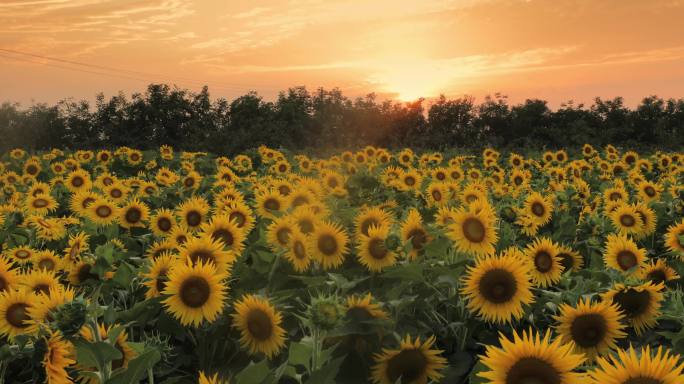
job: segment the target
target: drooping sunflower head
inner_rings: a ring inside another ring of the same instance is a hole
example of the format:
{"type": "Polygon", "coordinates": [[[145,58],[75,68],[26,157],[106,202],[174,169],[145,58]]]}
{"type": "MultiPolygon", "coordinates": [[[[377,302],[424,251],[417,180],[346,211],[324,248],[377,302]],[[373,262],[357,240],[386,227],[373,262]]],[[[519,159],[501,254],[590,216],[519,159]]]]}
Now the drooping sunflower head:
{"type": "Polygon", "coordinates": [[[626,336],[622,322],[624,316],[616,304],[606,301],[593,303],[589,300],[580,300],[576,307],[565,304],[560,306],[560,314],[554,318],[559,322],[556,328],[562,339],[567,343],[574,342],[576,353],[584,353],[591,361],[598,355],[603,355],[618,347],[616,341],[626,336]]]}
{"type": "Polygon", "coordinates": [[[426,383],[430,380],[438,380],[442,377],[441,370],[446,367],[446,359],[440,356],[441,350],[431,349],[436,340],[434,336],[428,338],[422,343],[419,336],[413,340],[408,334],[406,337],[401,341],[399,349],[383,349],[383,352],[375,355],[375,364],[372,369],[372,379],[374,384],[393,384],[398,382],[405,383],[426,383]]]}
{"type": "Polygon", "coordinates": [[[225,299],[225,287],[222,281],[228,275],[217,270],[213,263],[204,264],[200,261],[193,265],[178,262],[173,266],[168,274],[168,280],[162,293],[168,296],[163,302],[168,312],[184,325],[198,326],[205,320],[211,322],[217,319],[223,308],[225,299]]]}
{"type": "Polygon", "coordinates": [[[72,263],[77,261],[82,253],[89,251],[89,242],[90,236],[84,232],[80,232],[70,236],[67,248],[64,248],[65,260],[72,263]]]}
{"type": "Polygon", "coordinates": [[[282,316],[268,300],[254,295],[245,295],[235,304],[234,308],[236,313],[232,315],[234,327],[238,329],[241,333],[240,342],[243,347],[248,349],[251,354],[264,353],[269,359],[277,355],[284,345],[285,341],[285,331],[281,326],[282,316]]]}
{"type": "Polygon", "coordinates": [[[19,281],[19,277],[18,270],[12,268],[12,263],[4,257],[0,255],[0,293],[12,290],[17,287],[19,281]]]}
{"type": "Polygon", "coordinates": [[[64,287],[60,285],[50,288],[48,294],[34,295],[35,303],[27,309],[30,320],[28,320],[29,326],[27,330],[28,333],[35,334],[40,330],[47,327],[50,322],[55,321],[55,312],[58,307],[66,303],[74,300],[75,292],[71,287],[64,287]]]}
{"type": "Polygon", "coordinates": [[[73,359],[74,355],[74,349],[73,345],[64,339],[59,332],[52,331],[50,335],[46,340],[46,349],[43,361],[43,365],[45,369],[46,383],[67,383],[71,382],[67,369],[75,364],[76,360],[73,359]]]}
{"type": "Polygon", "coordinates": [[[509,252],[497,257],[493,256],[477,259],[475,265],[468,268],[462,284],[461,293],[468,301],[467,307],[472,312],[478,315],[487,321],[499,323],[509,323],[514,319],[520,319],[524,314],[524,307],[530,304],[535,300],[531,290],[529,268],[515,253],[509,252]]]}
{"type": "Polygon", "coordinates": [[[582,375],[573,371],[583,363],[585,359],[583,355],[574,353],[574,343],[563,343],[561,338],[551,339],[551,332],[547,331],[543,336],[530,330],[522,332],[522,337],[514,330],[512,341],[501,334],[500,339],[501,347],[487,346],[485,356],[481,356],[480,361],[490,370],[479,373],[478,376],[486,379],[493,384],[526,384],[530,383],[549,384],[572,384],[581,382],[582,375]]]}
{"type": "Polygon", "coordinates": [[[603,300],[615,303],[624,314],[628,322],[634,329],[639,336],[645,330],[649,329],[656,325],[659,316],[662,303],[664,297],[662,293],[664,286],[662,283],[656,285],[649,282],[640,285],[628,286],[621,284],[617,284],[602,296],[603,300]]]}
{"type": "Polygon", "coordinates": [[[536,286],[543,287],[547,287],[559,282],[563,271],[563,267],[559,258],[557,245],[546,237],[536,238],[534,242],[528,245],[525,251],[525,260],[529,265],[533,281],[536,286]]]}

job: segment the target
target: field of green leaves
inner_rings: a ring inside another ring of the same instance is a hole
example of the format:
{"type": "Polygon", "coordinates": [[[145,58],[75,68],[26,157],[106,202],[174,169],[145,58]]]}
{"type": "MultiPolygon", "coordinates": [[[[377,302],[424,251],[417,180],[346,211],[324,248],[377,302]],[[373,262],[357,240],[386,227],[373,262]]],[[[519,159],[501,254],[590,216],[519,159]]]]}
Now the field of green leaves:
{"type": "Polygon", "coordinates": [[[679,276],[684,273],[684,153],[636,152],[625,148],[585,146],[577,151],[502,153],[490,148],[477,156],[390,150],[373,146],[320,159],[264,147],[232,157],[177,151],[168,146],[145,152],[126,147],[103,150],[27,152],[18,148],[0,156],[0,380],[9,383],[238,383],[317,383],[684,384],[684,290],[679,276]]]}

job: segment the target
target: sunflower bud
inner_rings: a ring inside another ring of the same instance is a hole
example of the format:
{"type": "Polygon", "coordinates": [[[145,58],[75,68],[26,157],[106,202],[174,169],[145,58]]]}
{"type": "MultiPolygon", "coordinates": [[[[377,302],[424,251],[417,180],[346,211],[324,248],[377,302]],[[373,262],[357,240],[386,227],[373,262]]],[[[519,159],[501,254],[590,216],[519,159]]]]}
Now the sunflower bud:
{"type": "Polygon", "coordinates": [[[76,334],[82,327],[86,320],[86,304],[82,298],[80,298],[64,304],[58,307],[54,314],[54,320],[58,328],[65,337],[70,337],[76,334]]]}
{"type": "Polygon", "coordinates": [[[323,297],[321,298],[314,298],[309,309],[311,322],[316,327],[323,330],[329,330],[335,327],[343,316],[343,309],[335,297],[323,297]]]}
{"type": "Polygon", "coordinates": [[[385,246],[388,250],[395,251],[400,247],[401,243],[401,242],[400,238],[396,235],[391,235],[386,238],[385,242],[385,246]]]}

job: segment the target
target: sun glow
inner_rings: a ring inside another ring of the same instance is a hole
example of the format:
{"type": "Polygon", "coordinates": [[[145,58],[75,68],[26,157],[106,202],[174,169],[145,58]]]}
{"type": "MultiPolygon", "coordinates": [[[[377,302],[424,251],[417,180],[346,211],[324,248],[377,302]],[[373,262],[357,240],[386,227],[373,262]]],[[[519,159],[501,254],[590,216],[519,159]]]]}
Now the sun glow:
{"type": "MultiPolygon", "coordinates": [[[[408,62],[388,64],[385,68],[375,74],[371,77],[371,81],[380,85],[385,92],[395,94],[395,98],[404,101],[412,101],[422,97],[427,98],[437,96],[448,84],[453,79],[452,75],[445,73],[444,69],[434,65],[433,62],[425,60],[414,60],[408,62]]],[[[449,72],[454,71],[451,68],[449,72]]]]}

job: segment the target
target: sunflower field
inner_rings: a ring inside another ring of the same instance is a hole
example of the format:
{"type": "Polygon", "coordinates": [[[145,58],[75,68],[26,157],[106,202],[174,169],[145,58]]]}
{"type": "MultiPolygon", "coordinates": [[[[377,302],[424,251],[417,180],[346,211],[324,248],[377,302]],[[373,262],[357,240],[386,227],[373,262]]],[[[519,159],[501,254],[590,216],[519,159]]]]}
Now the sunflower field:
{"type": "Polygon", "coordinates": [[[321,158],[263,147],[231,157],[195,152],[179,152],[168,146],[147,152],[129,148],[28,153],[20,148],[0,155],[0,382],[116,384],[139,383],[317,383],[684,384],[684,290],[679,276],[684,274],[684,153],[642,152],[586,145],[578,150],[517,153],[487,149],[480,154],[398,151],[372,147],[321,158]]]}

